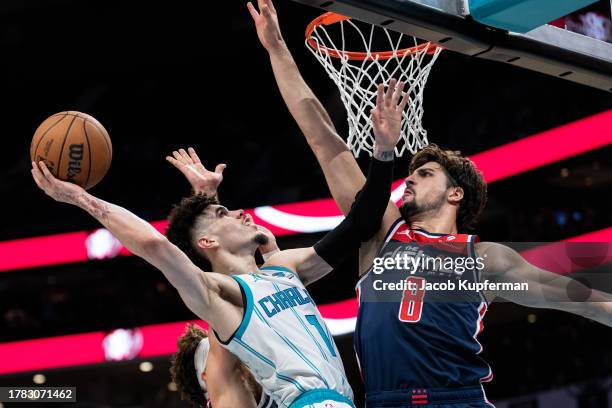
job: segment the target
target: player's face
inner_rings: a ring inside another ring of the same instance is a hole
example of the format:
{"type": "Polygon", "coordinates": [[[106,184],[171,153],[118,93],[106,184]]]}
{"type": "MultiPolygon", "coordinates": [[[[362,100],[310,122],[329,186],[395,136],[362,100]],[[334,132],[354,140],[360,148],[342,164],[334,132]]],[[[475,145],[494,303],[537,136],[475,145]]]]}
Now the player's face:
{"type": "Polygon", "coordinates": [[[400,210],[406,219],[418,214],[422,214],[426,212],[434,212],[438,210],[447,202],[448,180],[447,176],[441,165],[435,162],[429,162],[416,169],[405,179],[406,188],[402,200],[402,204],[400,210]]]}
{"type": "Polygon", "coordinates": [[[232,252],[238,251],[246,247],[250,247],[254,244],[262,244],[266,236],[258,230],[250,215],[245,214],[243,210],[229,210],[225,207],[220,205],[210,205],[204,212],[204,219],[203,221],[206,225],[204,229],[204,235],[214,239],[224,248],[232,252]]]}

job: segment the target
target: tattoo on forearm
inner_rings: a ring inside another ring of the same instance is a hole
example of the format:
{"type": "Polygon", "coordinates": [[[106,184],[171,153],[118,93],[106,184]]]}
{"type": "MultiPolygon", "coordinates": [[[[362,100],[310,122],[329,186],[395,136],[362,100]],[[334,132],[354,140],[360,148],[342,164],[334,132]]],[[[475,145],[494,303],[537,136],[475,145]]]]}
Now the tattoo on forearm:
{"type": "Polygon", "coordinates": [[[107,203],[97,198],[90,195],[82,195],[81,200],[84,209],[101,222],[108,222],[109,218],[110,209],[107,203]]]}
{"type": "Polygon", "coordinates": [[[394,158],[394,151],[393,149],[388,151],[382,151],[378,148],[375,147],[373,154],[373,157],[380,161],[392,161],[394,158]]]}

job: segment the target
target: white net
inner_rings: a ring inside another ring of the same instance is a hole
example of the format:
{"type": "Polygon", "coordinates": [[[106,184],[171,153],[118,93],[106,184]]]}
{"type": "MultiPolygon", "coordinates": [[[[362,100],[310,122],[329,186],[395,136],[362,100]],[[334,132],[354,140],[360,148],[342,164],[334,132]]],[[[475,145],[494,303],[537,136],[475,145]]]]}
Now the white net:
{"type": "Polygon", "coordinates": [[[399,158],[407,150],[414,154],[428,144],[427,131],[422,127],[423,109],[423,93],[431,69],[442,49],[430,43],[420,43],[413,37],[370,24],[358,22],[332,13],[327,13],[318,19],[324,21],[317,24],[311,24],[307,38],[307,46],[323,66],[330,77],[338,87],[347,114],[349,129],[347,144],[357,158],[362,150],[372,155],[374,139],[370,117],[370,110],[375,107],[377,85],[382,82],[387,86],[391,78],[405,82],[405,92],[410,94],[408,104],[403,116],[400,141],[394,151],[399,158]],[[388,52],[375,52],[372,48],[387,47],[388,52]],[[332,18],[333,22],[325,22],[324,18],[327,14],[332,18]],[[348,41],[351,45],[351,51],[347,51],[345,47],[348,41]],[[359,42],[362,48],[354,51],[359,42]]]}

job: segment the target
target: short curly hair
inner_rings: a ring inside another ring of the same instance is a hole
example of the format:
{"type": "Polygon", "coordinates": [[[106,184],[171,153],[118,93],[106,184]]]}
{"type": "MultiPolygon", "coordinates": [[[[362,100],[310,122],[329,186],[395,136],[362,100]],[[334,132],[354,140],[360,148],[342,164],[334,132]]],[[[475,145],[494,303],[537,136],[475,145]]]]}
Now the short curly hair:
{"type": "Polygon", "coordinates": [[[205,407],[207,402],[205,392],[201,387],[198,380],[194,362],[194,356],[197,348],[202,339],[208,337],[207,331],[194,324],[188,324],[185,333],[177,340],[177,351],[172,357],[170,371],[171,377],[180,392],[181,399],[185,400],[197,407],[205,407]]]}
{"type": "Polygon", "coordinates": [[[210,196],[203,193],[195,193],[183,199],[173,207],[169,216],[169,222],[165,232],[168,239],[182,250],[190,259],[193,263],[205,271],[210,271],[211,267],[210,262],[195,248],[193,233],[197,220],[210,205],[220,204],[216,196],[210,196]]]}
{"type": "Polygon", "coordinates": [[[411,174],[418,168],[429,162],[435,162],[441,165],[448,175],[448,187],[454,186],[458,186],[462,188],[464,192],[464,196],[459,205],[459,209],[457,215],[457,226],[459,230],[472,229],[483,210],[487,201],[487,186],[482,174],[470,159],[462,155],[460,151],[445,150],[434,144],[431,144],[426,147],[414,155],[411,160],[409,170],[411,174]]]}

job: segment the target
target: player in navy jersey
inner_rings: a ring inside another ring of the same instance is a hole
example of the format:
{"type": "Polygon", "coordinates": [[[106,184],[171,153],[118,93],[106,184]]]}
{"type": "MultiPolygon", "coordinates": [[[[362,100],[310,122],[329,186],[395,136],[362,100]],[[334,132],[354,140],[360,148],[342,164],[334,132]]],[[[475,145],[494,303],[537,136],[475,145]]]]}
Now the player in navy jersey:
{"type": "MultiPolygon", "coordinates": [[[[359,271],[361,278],[357,287],[360,303],[355,339],[355,347],[365,384],[367,407],[394,407],[425,406],[465,408],[490,406],[481,384],[492,379],[490,367],[478,356],[482,349],[476,338],[483,328],[482,320],[489,303],[497,297],[526,306],[557,309],[588,317],[608,326],[612,325],[612,296],[596,290],[590,291],[579,282],[540,269],[528,263],[514,250],[496,243],[478,243],[478,237],[459,233],[474,224],[486,203],[486,184],[474,163],[459,153],[431,145],[412,157],[401,206],[389,203],[377,234],[360,248],[359,271]],[[386,270],[384,274],[373,273],[375,259],[388,259],[400,253],[443,259],[482,258],[482,264],[463,266],[460,274],[438,267],[422,268],[409,275],[403,268],[386,270]],[[513,290],[463,291],[456,288],[486,281],[493,283],[528,283],[528,291],[513,290]],[[397,283],[402,272],[404,279],[418,286],[402,291],[375,291],[374,285],[397,283]],[[590,293],[585,302],[570,302],[567,289],[570,282],[578,292],[590,293]],[[419,290],[419,284],[439,284],[452,282],[457,287],[445,291],[419,290]]],[[[365,179],[352,154],[337,133],[326,111],[303,79],[282,37],[274,10],[267,17],[266,24],[257,25],[258,37],[268,52],[276,81],[285,103],[304,134],[322,169],[333,197],[343,213],[347,214],[365,179]]],[[[260,0],[272,9],[271,0],[260,0]]]]}

